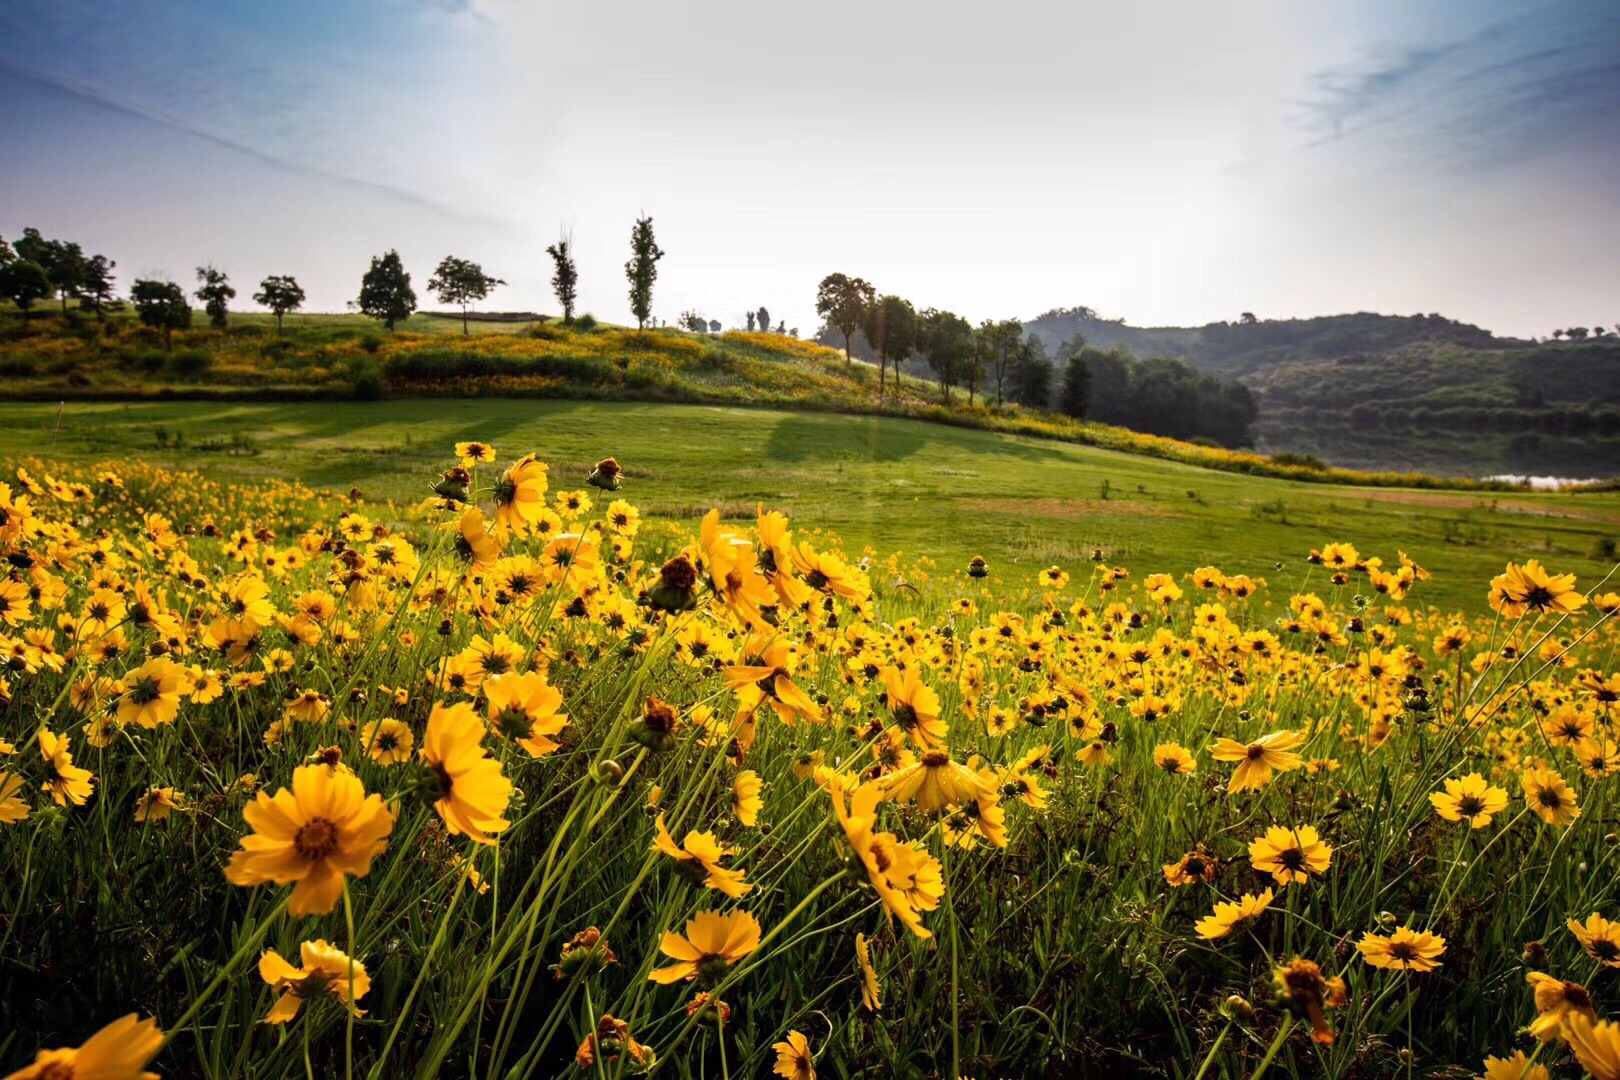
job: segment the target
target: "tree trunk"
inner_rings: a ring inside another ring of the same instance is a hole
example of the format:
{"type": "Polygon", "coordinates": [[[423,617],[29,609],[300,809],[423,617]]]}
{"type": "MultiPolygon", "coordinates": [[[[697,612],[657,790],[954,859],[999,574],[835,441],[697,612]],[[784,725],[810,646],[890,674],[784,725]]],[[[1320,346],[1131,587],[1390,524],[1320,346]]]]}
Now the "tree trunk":
{"type": "Polygon", "coordinates": [[[467,336],[469,332],[468,328],[467,305],[463,303],[462,307],[464,336],[467,336]]]}
{"type": "Polygon", "coordinates": [[[846,364],[852,366],[852,360],[850,350],[850,342],[851,340],[849,332],[844,332],[845,342],[846,364]]]}
{"type": "Polygon", "coordinates": [[[277,323],[277,328],[278,336],[283,335],[283,327],[282,323],[283,317],[280,312],[276,312],[275,315],[277,323]]]}
{"type": "Polygon", "coordinates": [[[879,353],[880,365],[880,398],[886,390],[886,356],[881,352],[879,353]]]}

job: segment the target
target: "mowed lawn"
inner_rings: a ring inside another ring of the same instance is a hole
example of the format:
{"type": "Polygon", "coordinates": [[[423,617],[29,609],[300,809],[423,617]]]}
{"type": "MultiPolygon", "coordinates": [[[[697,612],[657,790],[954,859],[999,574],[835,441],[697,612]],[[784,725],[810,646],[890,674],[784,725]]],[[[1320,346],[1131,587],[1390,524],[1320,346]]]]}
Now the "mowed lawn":
{"type": "Polygon", "coordinates": [[[1311,547],[1339,539],[1393,562],[1400,548],[1436,573],[1415,600],[1481,611],[1487,582],[1508,560],[1535,557],[1590,584],[1613,569],[1613,547],[1620,538],[1620,494],[1455,493],[1315,485],[1219,472],[1092,448],[895,419],[683,405],[452,399],[320,404],[69,404],[62,410],[43,404],[0,404],[0,458],[42,457],[87,462],[140,458],[226,480],[278,476],[336,489],[360,488],[372,499],[414,500],[425,496],[456,440],[479,439],[498,446],[503,463],[531,449],[553,465],[553,489],[581,487],[593,461],[612,454],[627,469],[624,495],[650,516],[694,521],[711,505],[730,518],[750,517],[757,501],[790,513],[798,529],[832,529],[851,549],[932,557],[948,570],[981,553],[1004,582],[1032,581],[1035,569],[1056,563],[1082,575],[1095,548],[1137,573],[1184,572],[1204,564],[1267,578],[1279,600],[1300,587],[1328,589],[1324,575],[1304,562],[1311,547]]]}

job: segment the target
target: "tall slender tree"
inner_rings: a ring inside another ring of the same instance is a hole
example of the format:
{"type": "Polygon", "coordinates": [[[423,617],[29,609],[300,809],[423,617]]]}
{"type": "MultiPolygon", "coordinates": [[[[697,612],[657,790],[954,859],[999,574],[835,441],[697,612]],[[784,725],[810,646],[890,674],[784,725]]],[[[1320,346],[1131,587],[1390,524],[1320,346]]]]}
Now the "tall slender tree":
{"type": "Polygon", "coordinates": [[[137,279],[131,286],[131,300],[143,325],[162,330],[166,349],[172,347],[172,330],[190,327],[191,313],[183,288],[175,283],[161,280],[137,279]]]}
{"type": "Polygon", "coordinates": [[[116,305],[115,277],[113,273],[116,263],[99,253],[87,261],[82,286],[82,301],[92,308],[98,320],[104,320],[106,309],[116,305]]]}
{"type": "Polygon", "coordinates": [[[566,236],[546,248],[554,263],[554,270],[551,281],[558,304],[562,307],[564,325],[571,325],[577,300],[578,270],[571,251],[571,238],[566,236]]]}
{"type": "Polygon", "coordinates": [[[624,266],[630,285],[629,296],[632,313],[637,317],[639,330],[644,330],[651,315],[653,288],[657,275],[657,262],[666,254],[657,246],[651,216],[637,219],[631,235],[632,257],[624,266]]]}

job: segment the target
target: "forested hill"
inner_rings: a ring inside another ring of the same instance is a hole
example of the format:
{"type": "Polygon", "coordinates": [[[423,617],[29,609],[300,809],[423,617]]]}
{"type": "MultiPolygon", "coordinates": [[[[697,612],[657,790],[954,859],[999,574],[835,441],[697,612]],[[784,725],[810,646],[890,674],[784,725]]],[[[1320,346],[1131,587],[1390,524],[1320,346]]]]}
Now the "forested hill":
{"type": "Polygon", "coordinates": [[[1027,330],[1053,351],[1078,332],[1089,345],[1105,348],[1123,346],[1138,356],[1177,356],[1210,373],[1240,377],[1275,364],[1385,352],[1415,345],[1445,345],[1479,349],[1527,348],[1532,342],[1494,336],[1489,330],[1436,315],[1388,316],[1368,312],[1297,319],[1218,322],[1199,327],[1131,327],[1122,320],[1106,319],[1087,307],[1052,310],[1026,323],[1027,330]]]}

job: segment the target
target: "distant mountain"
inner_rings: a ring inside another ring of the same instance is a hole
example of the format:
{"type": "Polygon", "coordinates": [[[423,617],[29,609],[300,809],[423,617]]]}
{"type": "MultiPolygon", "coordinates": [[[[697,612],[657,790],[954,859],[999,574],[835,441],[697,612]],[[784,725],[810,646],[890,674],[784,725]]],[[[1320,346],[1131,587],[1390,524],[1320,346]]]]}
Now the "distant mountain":
{"type": "Polygon", "coordinates": [[[1485,471],[1559,470],[1567,475],[1594,476],[1620,473],[1620,339],[1612,335],[1575,342],[1537,342],[1497,336],[1482,328],[1436,315],[1394,316],[1360,313],[1300,319],[1221,322],[1199,327],[1136,328],[1082,307],[1049,311],[1024,325],[1053,353],[1078,332],[1093,347],[1124,347],[1139,357],[1178,356],[1201,372],[1238,379],[1250,388],[1260,411],[1255,431],[1263,451],[1312,453],[1357,468],[1406,468],[1417,464],[1434,471],[1478,475],[1485,471]]]}

